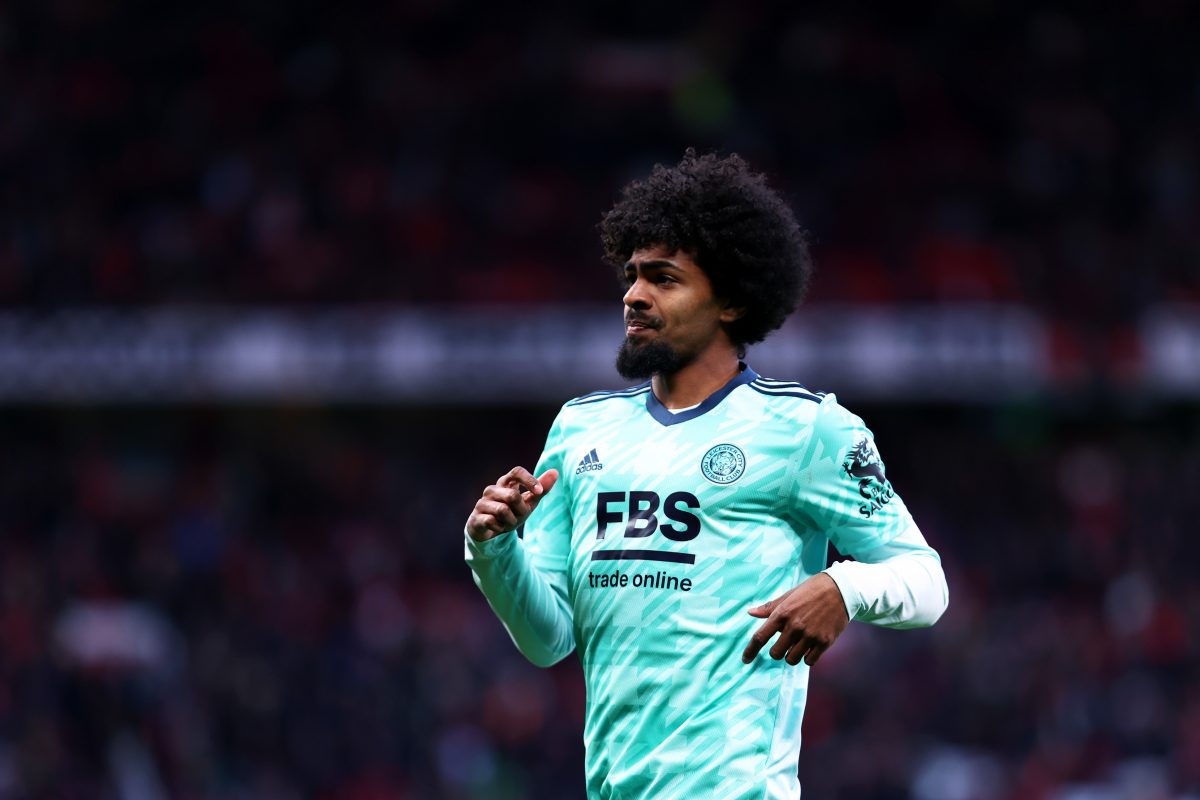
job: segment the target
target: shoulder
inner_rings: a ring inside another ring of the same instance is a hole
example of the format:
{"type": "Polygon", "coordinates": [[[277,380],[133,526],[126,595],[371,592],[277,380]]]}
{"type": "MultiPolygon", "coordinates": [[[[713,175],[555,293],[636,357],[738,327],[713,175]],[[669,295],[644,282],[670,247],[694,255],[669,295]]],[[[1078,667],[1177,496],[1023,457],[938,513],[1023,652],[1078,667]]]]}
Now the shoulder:
{"type": "Polygon", "coordinates": [[[611,403],[615,401],[635,401],[643,400],[646,393],[650,391],[651,383],[647,381],[638,385],[616,390],[600,390],[574,398],[566,402],[563,407],[564,413],[569,409],[578,409],[589,406],[598,407],[602,404],[611,403]]]}
{"type": "Polygon", "coordinates": [[[556,417],[553,429],[561,436],[587,429],[593,424],[612,415],[627,415],[638,405],[644,407],[646,395],[650,392],[650,381],[624,389],[595,391],[572,399],[563,404],[556,417]]]}
{"type": "Polygon", "coordinates": [[[825,392],[813,390],[798,382],[781,380],[762,376],[757,376],[746,384],[749,388],[758,393],[769,398],[788,398],[820,404],[828,397],[834,397],[825,392]]]}
{"type": "Polygon", "coordinates": [[[646,395],[650,390],[650,381],[639,385],[617,390],[603,390],[589,393],[569,400],[561,406],[548,434],[548,446],[568,447],[581,436],[590,436],[598,423],[602,424],[615,417],[626,417],[639,406],[644,408],[646,395]]]}
{"type": "Polygon", "coordinates": [[[757,376],[746,384],[746,398],[757,408],[759,413],[796,423],[806,424],[812,421],[820,412],[822,407],[829,403],[837,403],[834,395],[821,391],[812,389],[800,382],[757,376]]]}
{"type": "Polygon", "coordinates": [[[802,383],[758,376],[746,385],[756,394],[749,395],[761,403],[765,412],[816,430],[818,435],[827,442],[833,438],[845,439],[856,438],[863,433],[870,434],[862,419],[842,405],[834,393],[811,388],[802,383]]]}
{"type": "Polygon", "coordinates": [[[747,385],[755,391],[744,394],[745,402],[755,404],[757,417],[769,425],[763,427],[764,432],[789,430],[793,432],[799,468],[807,473],[806,482],[810,487],[820,481],[837,481],[848,465],[868,465],[874,452],[874,437],[861,418],[842,405],[834,393],[812,390],[798,382],[758,379],[747,385]]]}

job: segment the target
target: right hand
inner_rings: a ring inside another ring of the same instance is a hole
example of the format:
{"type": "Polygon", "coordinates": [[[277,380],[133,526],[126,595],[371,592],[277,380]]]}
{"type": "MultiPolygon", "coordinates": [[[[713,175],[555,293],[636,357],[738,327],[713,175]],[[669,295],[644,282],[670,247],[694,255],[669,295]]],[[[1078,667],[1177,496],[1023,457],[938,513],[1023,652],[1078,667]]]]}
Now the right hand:
{"type": "Polygon", "coordinates": [[[537,478],[522,467],[515,467],[492,484],[486,487],[467,521],[466,530],[475,541],[484,541],[516,529],[523,523],[560,478],[558,471],[551,468],[537,478]]]}

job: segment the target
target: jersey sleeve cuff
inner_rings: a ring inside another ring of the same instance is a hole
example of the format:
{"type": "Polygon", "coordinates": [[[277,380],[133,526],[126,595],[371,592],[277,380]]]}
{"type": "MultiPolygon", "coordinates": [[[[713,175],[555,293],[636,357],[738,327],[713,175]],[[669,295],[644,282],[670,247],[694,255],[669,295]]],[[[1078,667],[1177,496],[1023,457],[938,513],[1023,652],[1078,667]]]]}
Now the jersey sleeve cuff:
{"type": "Polygon", "coordinates": [[[466,546],[467,560],[488,560],[505,555],[516,547],[517,537],[515,531],[504,533],[483,541],[478,541],[471,537],[464,526],[464,535],[466,546]]]}
{"type": "Polygon", "coordinates": [[[836,562],[822,571],[831,577],[839,589],[850,620],[854,620],[863,607],[861,593],[855,588],[853,579],[849,573],[850,571],[846,566],[846,562],[836,562]]]}

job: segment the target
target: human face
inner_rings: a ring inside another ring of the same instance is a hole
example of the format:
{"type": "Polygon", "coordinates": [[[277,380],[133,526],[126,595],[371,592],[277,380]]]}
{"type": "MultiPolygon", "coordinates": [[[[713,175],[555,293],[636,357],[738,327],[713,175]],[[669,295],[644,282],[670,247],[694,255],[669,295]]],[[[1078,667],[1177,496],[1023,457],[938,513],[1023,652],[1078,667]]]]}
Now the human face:
{"type": "Polygon", "coordinates": [[[626,293],[623,299],[625,307],[626,337],[618,353],[617,370],[626,378],[642,378],[657,374],[671,374],[685,367],[713,345],[731,346],[721,324],[736,319],[736,314],[715,297],[709,278],[688,254],[659,245],[635,250],[625,266],[626,293]]]}

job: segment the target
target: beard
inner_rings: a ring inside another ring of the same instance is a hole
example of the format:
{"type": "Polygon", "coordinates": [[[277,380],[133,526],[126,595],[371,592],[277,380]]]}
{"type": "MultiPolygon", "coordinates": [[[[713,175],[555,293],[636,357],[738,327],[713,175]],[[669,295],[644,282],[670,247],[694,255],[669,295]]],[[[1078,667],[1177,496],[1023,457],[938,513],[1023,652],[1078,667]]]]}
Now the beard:
{"type": "Polygon", "coordinates": [[[621,376],[627,379],[643,379],[658,374],[671,374],[687,366],[691,358],[677,351],[665,342],[656,340],[640,344],[636,343],[630,338],[626,338],[619,347],[616,359],[616,369],[621,376]]]}

